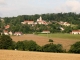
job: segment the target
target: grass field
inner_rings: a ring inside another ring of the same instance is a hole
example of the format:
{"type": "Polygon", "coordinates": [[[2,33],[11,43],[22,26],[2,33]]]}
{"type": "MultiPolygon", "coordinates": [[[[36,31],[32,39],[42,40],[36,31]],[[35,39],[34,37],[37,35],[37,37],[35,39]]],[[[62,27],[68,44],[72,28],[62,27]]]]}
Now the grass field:
{"type": "Polygon", "coordinates": [[[38,34],[38,35],[47,37],[52,38],[59,38],[66,39],[70,39],[73,40],[71,39],[75,40],[73,39],[78,40],[80,40],[80,35],[76,35],[63,33],[54,33],[52,34],[38,34]]]}
{"type": "MultiPolygon", "coordinates": [[[[52,43],[57,44],[62,44],[63,48],[67,50],[69,50],[70,46],[75,43],[75,42],[80,41],[78,36],[78,39],[72,39],[72,40],[68,38],[64,39],[66,38],[58,38],[62,35],[61,34],[57,35],[59,34],[52,34],[52,36],[50,34],[50,38],[48,35],[48,38],[46,34],[44,35],[39,34],[41,35],[28,34],[25,35],[19,36],[18,36],[12,36],[10,37],[14,40],[12,41],[17,41],[15,42],[20,41],[27,40],[31,40],[35,41],[38,45],[42,46],[49,43],[49,41],[48,43],[49,39],[51,39],[55,42],[52,43]],[[52,37],[54,36],[55,36],[57,37],[52,37]],[[60,35],[60,36],[59,37],[59,35],[60,35]]],[[[62,36],[64,36],[63,34],[62,36]]],[[[77,38],[77,35],[76,36],[77,38]]],[[[80,35],[79,34],[79,36],[80,36],[80,35]]]]}
{"type": "Polygon", "coordinates": [[[80,60],[80,55],[78,54],[73,54],[59,53],[53,53],[39,52],[34,52],[24,51],[20,51],[6,50],[0,50],[0,60],[80,60]]]}

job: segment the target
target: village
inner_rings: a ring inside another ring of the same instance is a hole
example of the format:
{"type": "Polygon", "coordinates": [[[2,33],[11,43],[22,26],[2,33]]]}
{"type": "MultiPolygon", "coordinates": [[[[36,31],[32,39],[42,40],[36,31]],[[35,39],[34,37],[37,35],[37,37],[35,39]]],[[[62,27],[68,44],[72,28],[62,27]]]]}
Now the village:
{"type": "MultiPolygon", "coordinates": [[[[46,21],[42,19],[41,15],[36,21],[30,20],[25,20],[22,22],[20,23],[24,25],[26,24],[31,25],[33,26],[38,24],[41,25],[43,25],[41,24],[48,26],[46,25],[51,24],[53,23],[49,21],[49,22],[46,21]]],[[[23,34],[23,32],[19,32],[19,31],[13,33],[12,31],[8,31],[8,30],[11,26],[10,25],[6,25],[5,27],[4,25],[4,29],[2,33],[0,34],[11,35],[19,36],[23,34]]],[[[71,24],[67,22],[59,21],[61,22],[54,22],[57,23],[63,26],[70,26],[71,24]]],[[[71,34],[80,34],[80,30],[72,30],[73,31],[69,33],[71,34]]],[[[52,33],[50,31],[46,30],[45,30],[40,33],[52,33]]],[[[64,31],[64,28],[62,27],[59,28],[63,31],[64,31]]],[[[2,21],[4,20],[2,19],[1,19],[2,21]]]]}

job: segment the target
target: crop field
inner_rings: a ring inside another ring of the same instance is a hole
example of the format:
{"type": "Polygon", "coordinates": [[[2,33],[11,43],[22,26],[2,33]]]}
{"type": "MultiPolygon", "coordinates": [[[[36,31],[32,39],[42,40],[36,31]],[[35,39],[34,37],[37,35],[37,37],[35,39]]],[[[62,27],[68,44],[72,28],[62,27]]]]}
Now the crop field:
{"type": "Polygon", "coordinates": [[[22,51],[17,51],[13,50],[15,51],[11,50],[0,50],[0,60],[80,60],[80,55],[78,54],[73,54],[59,53],[52,53],[40,52],[36,52],[22,51]]]}
{"type": "MultiPolygon", "coordinates": [[[[52,35],[50,35],[50,38],[48,34],[48,38],[46,34],[41,35],[40,33],[39,35],[34,35],[34,34],[26,34],[26,35],[22,35],[22,36],[11,36],[12,39],[13,39],[13,41],[16,41],[17,42],[17,41],[23,41],[23,40],[32,40],[35,41],[38,45],[42,46],[51,42],[48,42],[49,41],[49,39],[52,39],[54,42],[53,42],[54,44],[62,44],[64,49],[67,49],[68,50],[72,44],[74,44],[75,42],[80,41],[79,39],[80,37],[78,37],[78,39],[69,39],[69,38],[66,38],[66,39],[65,38],[59,38],[60,36],[58,34],[57,35],[56,34],[54,35],[52,34],[52,35]],[[56,37],[53,37],[53,36],[56,36],[56,37]],[[59,36],[58,38],[57,36],[59,36]]],[[[64,36],[64,35],[63,36],[64,36]]],[[[79,35],[80,36],[80,35],[79,35]]],[[[77,36],[76,37],[77,37],[77,36]]]]}

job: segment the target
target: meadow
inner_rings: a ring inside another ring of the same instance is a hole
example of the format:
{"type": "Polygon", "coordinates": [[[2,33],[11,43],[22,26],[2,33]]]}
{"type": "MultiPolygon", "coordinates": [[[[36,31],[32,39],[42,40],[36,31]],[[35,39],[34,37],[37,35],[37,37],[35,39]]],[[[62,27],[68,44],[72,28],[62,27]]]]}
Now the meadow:
{"type": "Polygon", "coordinates": [[[76,40],[80,40],[80,35],[74,34],[76,35],[72,34],[62,33],[55,33],[51,34],[39,34],[37,35],[44,36],[50,38],[58,38],[67,39],[76,40]]]}

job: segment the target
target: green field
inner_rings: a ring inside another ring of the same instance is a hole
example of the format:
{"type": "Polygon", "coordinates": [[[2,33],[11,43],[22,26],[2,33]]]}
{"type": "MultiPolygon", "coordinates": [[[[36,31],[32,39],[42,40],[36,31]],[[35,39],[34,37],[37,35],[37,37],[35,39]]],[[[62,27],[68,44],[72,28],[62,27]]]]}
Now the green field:
{"type": "Polygon", "coordinates": [[[50,38],[61,38],[66,39],[70,39],[73,40],[71,39],[80,40],[80,35],[76,35],[63,33],[54,33],[52,34],[39,34],[37,35],[44,36],[50,38]]]}

